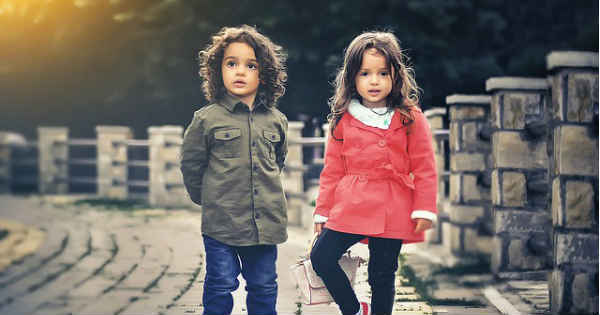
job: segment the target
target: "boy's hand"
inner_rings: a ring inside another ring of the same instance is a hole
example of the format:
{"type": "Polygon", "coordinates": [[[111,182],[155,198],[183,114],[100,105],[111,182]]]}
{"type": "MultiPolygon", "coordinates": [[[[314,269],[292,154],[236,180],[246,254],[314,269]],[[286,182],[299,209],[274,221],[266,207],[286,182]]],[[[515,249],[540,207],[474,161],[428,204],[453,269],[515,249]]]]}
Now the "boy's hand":
{"type": "Polygon", "coordinates": [[[314,232],[320,235],[322,231],[324,224],[325,223],[315,223],[314,226],[314,232]]]}
{"type": "Polygon", "coordinates": [[[417,224],[416,226],[415,233],[419,233],[429,229],[432,227],[432,221],[425,219],[420,218],[416,219],[417,224]]]}

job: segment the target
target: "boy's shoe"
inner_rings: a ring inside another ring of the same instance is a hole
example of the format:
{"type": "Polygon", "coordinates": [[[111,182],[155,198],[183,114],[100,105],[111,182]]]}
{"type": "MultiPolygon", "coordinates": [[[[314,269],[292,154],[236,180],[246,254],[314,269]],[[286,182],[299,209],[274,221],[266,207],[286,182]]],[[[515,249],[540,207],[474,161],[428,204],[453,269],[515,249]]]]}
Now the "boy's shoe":
{"type": "Polygon", "coordinates": [[[372,315],[371,310],[371,306],[369,303],[365,302],[360,302],[360,309],[359,314],[362,315],[372,315]]]}

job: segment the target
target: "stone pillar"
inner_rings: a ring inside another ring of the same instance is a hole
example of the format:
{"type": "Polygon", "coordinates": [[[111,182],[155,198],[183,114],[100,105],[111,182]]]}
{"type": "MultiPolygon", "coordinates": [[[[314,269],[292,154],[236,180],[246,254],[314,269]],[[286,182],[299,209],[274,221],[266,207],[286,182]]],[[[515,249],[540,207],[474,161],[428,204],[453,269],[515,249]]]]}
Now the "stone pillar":
{"type": "Polygon", "coordinates": [[[38,127],[38,144],[39,156],[38,160],[39,170],[39,192],[42,194],[67,194],[69,189],[68,178],[68,128],[64,127],[38,127]]]}
{"type": "Polygon", "coordinates": [[[149,176],[150,180],[149,191],[149,201],[151,205],[167,207],[187,206],[192,204],[183,184],[183,178],[180,170],[179,161],[183,139],[183,127],[179,126],[148,127],[149,141],[149,176]]]}
{"type": "Polygon", "coordinates": [[[96,126],[97,142],[97,192],[100,197],[122,199],[128,198],[128,188],[127,184],[128,174],[128,168],[127,164],[128,158],[126,141],[132,138],[132,132],[129,127],[119,126],[96,126]]]}
{"type": "Polygon", "coordinates": [[[438,193],[437,197],[438,219],[438,223],[431,229],[426,232],[426,238],[429,243],[442,243],[442,226],[448,222],[448,218],[447,213],[444,208],[446,197],[446,189],[448,181],[448,177],[446,175],[446,152],[448,140],[447,134],[435,134],[440,132],[447,131],[446,126],[446,108],[434,108],[424,112],[430,125],[433,135],[434,149],[437,173],[438,173],[438,193]]]}
{"type": "Polygon", "coordinates": [[[449,214],[449,225],[445,227],[444,244],[454,253],[461,256],[472,255],[490,255],[492,217],[491,213],[489,179],[488,171],[491,167],[490,156],[489,126],[490,96],[484,95],[460,95],[456,94],[448,96],[446,100],[449,110],[449,117],[450,177],[449,183],[450,187],[449,199],[450,203],[447,210],[449,214]]]}
{"type": "Polygon", "coordinates": [[[545,134],[547,120],[545,114],[549,98],[547,81],[543,79],[508,77],[499,77],[486,80],[486,91],[493,93],[490,121],[494,130],[492,136],[492,152],[493,168],[491,180],[491,194],[495,220],[493,248],[491,266],[494,274],[500,278],[544,280],[551,266],[550,215],[548,208],[548,167],[547,144],[545,134]]]}
{"type": "Polygon", "coordinates": [[[12,170],[11,163],[12,146],[7,140],[6,133],[0,132],[0,194],[10,193],[11,189],[12,175],[11,168],[12,170]]]}
{"type": "Polygon", "coordinates": [[[550,140],[553,145],[550,155],[550,171],[552,196],[553,250],[553,270],[549,281],[551,308],[552,314],[598,314],[599,301],[598,292],[598,189],[598,97],[598,52],[552,52],[547,57],[547,67],[550,72],[552,88],[552,116],[550,140]]]}
{"type": "Polygon", "coordinates": [[[286,193],[288,212],[288,222],[292,225],[301,226],[307,223],[303,215],[303,211],[305,203],[303,179],[303,163],[302,144],[300,143],[302,139],[302,130],[304,126],[304,122],[288,122],[288,129],[287,138],[288,144],[288,152],[285,164],[286,166],[282,175],[282,181],[284,189],[286,193]]]}

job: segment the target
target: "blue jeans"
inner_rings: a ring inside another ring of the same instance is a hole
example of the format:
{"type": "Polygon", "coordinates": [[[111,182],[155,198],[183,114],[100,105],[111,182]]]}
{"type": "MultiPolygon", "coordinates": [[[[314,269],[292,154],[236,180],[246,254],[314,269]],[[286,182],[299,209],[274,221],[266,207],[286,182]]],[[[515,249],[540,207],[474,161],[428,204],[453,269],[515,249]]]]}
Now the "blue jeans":
{"type": "Polygon", "coordinates": [[[276,265],[277,251],[276,245],[236,246],[230,246],[207,236],[203,235],[206,257],[206,272],[203,295],[204,315],[230,315],[233,308],[233,298],[231,293],[239,287],[238,275],[242,274],[247,284],[246,288],[247,294],[246,303],[248,315],[276,315],[277,283],[276,265]]]}

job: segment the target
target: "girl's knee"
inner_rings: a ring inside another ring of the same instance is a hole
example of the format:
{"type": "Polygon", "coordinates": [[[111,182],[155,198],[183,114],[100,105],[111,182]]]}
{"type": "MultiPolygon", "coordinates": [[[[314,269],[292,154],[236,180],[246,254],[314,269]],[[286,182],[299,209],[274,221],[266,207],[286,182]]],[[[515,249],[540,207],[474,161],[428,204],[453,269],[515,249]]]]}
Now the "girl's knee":
{"type": "Polygon", "coordinates": [[[337,261],[326,257],[325,252],[313,248],[313,249],[310,254],[310,258],[311,262],[313,268],[317,274],[318,275],[322,274],[322,272],[330,268],[329,264],[330,265],[332,261],[335,262],[337,261]]]}

